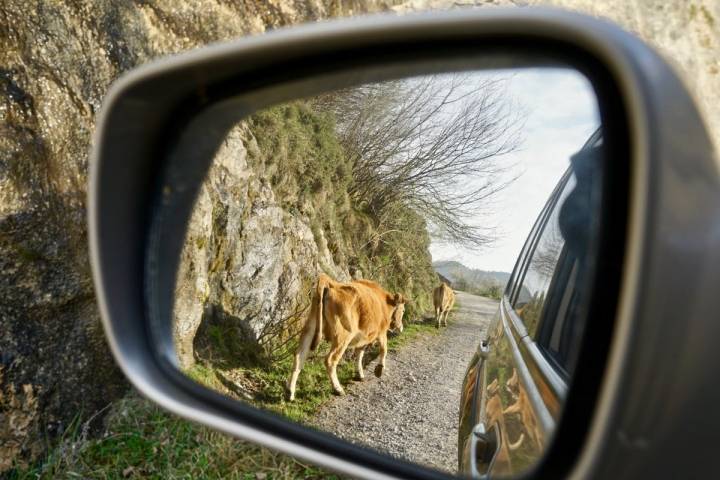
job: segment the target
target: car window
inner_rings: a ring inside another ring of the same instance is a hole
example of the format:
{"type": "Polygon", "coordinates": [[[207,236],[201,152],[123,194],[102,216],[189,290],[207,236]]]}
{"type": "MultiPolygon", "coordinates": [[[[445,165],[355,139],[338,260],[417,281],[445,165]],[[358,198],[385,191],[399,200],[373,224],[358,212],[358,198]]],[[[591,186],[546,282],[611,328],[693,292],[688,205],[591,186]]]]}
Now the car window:
{"type": "Polygon", "coordinates": [[[526,271],[518,290],[516,299],[513,306],[515,311],[522,320],[530,336],[535,337],[537,329],[554,275],[563,250],[564,244],[558,221],[560,209],[565,199],[575,186],[575,178],[569,177],[551,211],[529,260],[526,271]]]}
{"type": "Polygon", "coordinates": [[[546,215],[547,214],[548,204],[546,204],[541,211],[541,212],[531,230],[523,246],[506,287],[505,294],[511,299],[515,297],[522,275],[527,258],[528,252],[532,246],[537,235],[537,231],[541,228],[542,222],[546,215]]]}
{"type": "Polygon", "coordinates": [[[580,344],[580,335],[582,327],[579,322],[571,320],[576,313],[579,304],[580,292],[579,286],[581,282],[580,261],[565,248],[559,258],[552,282],[549,288],[544,308],[544,312],[537,336],[537,342],[540,349],[556,366],[563,373],[568,377],[574,369],[575,354],[580,344]]]}

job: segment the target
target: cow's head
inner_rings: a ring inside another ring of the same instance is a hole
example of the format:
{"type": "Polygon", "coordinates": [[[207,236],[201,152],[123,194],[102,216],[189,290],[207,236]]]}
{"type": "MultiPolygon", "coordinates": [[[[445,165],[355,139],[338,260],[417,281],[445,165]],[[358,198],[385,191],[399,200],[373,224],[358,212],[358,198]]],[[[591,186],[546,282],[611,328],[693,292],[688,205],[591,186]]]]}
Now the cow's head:
{"type": "Polygon", "coordinates": [[[407,300],[402,294],[396,293],[392,299],[390,303],[394,308],[391,315],[391,328],[397,330],[402,333],[403,330],[403,321],[402,323],[405,308],[405,304],[407,300]]]}

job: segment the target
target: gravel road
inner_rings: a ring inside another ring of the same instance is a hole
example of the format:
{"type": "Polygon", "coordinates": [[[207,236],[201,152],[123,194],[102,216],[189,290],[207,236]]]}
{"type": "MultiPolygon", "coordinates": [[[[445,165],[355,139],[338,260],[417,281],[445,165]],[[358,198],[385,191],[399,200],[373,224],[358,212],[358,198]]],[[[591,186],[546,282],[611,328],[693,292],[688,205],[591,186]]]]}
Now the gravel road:
{"type": "Polygon", "coordinates": [[[497,308],[497,301],[457,291],[459,307],[450,314],[447,328],[443,327],[439,335],[429,335],[419,338],[396,351],[389,351],[383,378],[377,379],[373,374],[375,359],[366,369],[364,382],[357,382],[346,386],[346,395],[334,399],[323,407],[311,422],[319,429],[331,432],[347,440],[374,448],[391,455],[455,473],[457,465],[457,424],[461,385],[465,371],[497,308]]]}

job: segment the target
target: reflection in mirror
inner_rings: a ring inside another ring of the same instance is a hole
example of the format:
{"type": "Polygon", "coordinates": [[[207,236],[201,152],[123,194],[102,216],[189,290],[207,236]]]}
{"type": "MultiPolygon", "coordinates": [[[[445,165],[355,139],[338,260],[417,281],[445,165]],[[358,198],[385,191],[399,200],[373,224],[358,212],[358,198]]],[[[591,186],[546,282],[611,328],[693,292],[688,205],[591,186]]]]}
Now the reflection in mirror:
{"type": "Polygon", "coordinates": [[[189,224],[178,272],[174,311],[174,336],[179,365],[191,379],[230,397],[390,455],[453,473],[505,475],[531,469],[550,441],[574,367],[583,326],[583,304],[588,286],[597,192],[600,138],[597,100],[587,79],[570,68],[544,67],[438,74],[365,84],[271,106],[244,118],[228,132],[201,187],[189,224]],[[532,342],[519,341],[527,333],[532,342]]]}

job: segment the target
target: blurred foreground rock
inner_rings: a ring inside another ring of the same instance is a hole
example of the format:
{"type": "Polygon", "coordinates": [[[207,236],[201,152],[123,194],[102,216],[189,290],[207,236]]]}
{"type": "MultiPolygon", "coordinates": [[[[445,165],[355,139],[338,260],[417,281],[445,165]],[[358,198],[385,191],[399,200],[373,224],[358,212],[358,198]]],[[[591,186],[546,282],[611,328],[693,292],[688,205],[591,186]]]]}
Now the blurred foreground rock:
{"type": "Polygon", "coordinates": [[[249,2],[151,0],[142,2],[99,0],[50,2],[18,0],[4,0],[0,6],[0,370],[0,473],[13,465],[37,459],[46,449],[49,441],[66,430],[72,421],[85,421],[127,390],[126,384],[109,353],[99,321],[90,274],[85,227],[88,156],[95,117],[107,88],[121,73],[156,57],[289,24],[358,12],[384,9],[389,1],[292,0],[249,2]]]}

